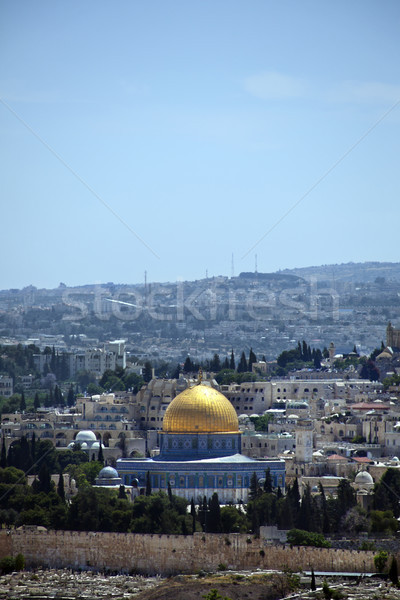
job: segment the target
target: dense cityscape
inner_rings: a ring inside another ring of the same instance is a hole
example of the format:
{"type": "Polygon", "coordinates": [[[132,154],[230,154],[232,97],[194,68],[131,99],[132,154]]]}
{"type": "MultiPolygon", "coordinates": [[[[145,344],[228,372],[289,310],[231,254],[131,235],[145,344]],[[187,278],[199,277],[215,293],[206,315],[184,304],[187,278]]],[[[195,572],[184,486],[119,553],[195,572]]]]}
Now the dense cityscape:
{"type": "MultiPolygon", "coordinates": [[[[1,472],[0,522],[9,531],[25,529],[105,532],[189,536],[212,534],[253,536],[263,542],[262,558],[274,544],[362,551],[371,554],[374,571],[390,570],[392,580],[396,580],[400,481],[400,429],[399,425],[400,331],[389,321],[380,329],[365,322],[364,333],[348,325],[355,338],[343,337],[343,315],[338,314],[339,352],[333,334],[330,343],[316,345],[323,340],[287,339],[282,330],[281,350],[273,360],[268,349],[260,356],[259,348],[271,348],[258,334],[264,330],[266,307],[256,306],[265,316],[253,321],[262,326],[250,344],[241,330],[242,347],[224,342],[216,348],[216,337],[200,351],[196,336],[187,347],[187,332],[168,335],[168,350],[146,351],[154,342],[154,328],[159,325],[149,312],[147,320],[128,319],[133,291],[67,292],[60,285],[62,294],[49,290],[3,291],[0,338],[1,472]],[[89,313],[94,294],[103,299],[122,304],[122,325],[110,311],[106,319],[89,313]],[[77,309],[77,292],[82,319],[71,321],[69,311],[77,309]],[[126,338],[107,338],[107,332],[121,333],[127,324],[126,338]],[[33,328],[32,313],[43,321],[40,329],[33,328]],[[202,421],[202,410],[212,413],[211,421],[202,421]],[[97,338],[88,336],[97,318],[97,338]]],[[[364,297],[374,294],[374,286],[381,286],[380,307],[373,310],[378,320],[389,317],[395,321],[397,307],[389,302],[399,285],[395,275],[388,282],[377,264],[371,268],[375,283],[364,283],[364,297]]],[[[245,295],[264,281],[281,295],[289,276],[248,275],[237,278],[245,295]]],[[[285,306],[275,316],[277,323],[288,322],[285,306]]],[[[202,290],[194,296],[193,284],[185,282],[194,298],[203,295],[204,282],[194,285],[202,290]]],[[[188,318],[192,334],[199,303],[188,318]]],[[[250,321],[243,316],[232,321],[239,329],[250,321]]],[[[187,304],[178,323],[187,328],[187,304]]],[[[364,303],[364,313],[374,303],[372,299],[364,303]]],[[[357,320],[355,309],[344,318],[357,320]]],[[[215,315],[225,307],[222,300],[215,309],[215,315]]],[[[203,333],[211,328],[210,320],[203,325],[203,333]]],[[[142,571],[154,576],[149,565],[142,571]]],[[[297,316],[305,319],[297,306],[297,316]]],[[[296,333],[308,331],[301,326],[296,333]]]]}
{"type": "Polygon", "coordinates": [[[84,2],[4,0],[0,4],[0,141],[2,258],[0,264],[0,600],[400,600],[400,314],[399,209],[400,103],[399,56],[400,2],[394,1],[206,0],[88,0],[84,2]]]}

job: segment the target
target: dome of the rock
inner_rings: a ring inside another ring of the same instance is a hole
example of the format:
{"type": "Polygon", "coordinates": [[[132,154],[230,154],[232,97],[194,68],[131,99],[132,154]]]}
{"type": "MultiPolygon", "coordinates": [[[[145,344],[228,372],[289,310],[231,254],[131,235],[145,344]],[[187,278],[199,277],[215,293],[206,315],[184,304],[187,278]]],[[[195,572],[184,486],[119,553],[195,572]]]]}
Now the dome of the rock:
{"type": "Polygon", "coordinates": [[[200,384],[195,386],[188,388],[178,395],[170,404],[166,411],[163,421],[163,432],[168,433],[236,433],[239,431],[238,420],[236,412],[231,403],[224,395],[211,387],[200,384]]]}

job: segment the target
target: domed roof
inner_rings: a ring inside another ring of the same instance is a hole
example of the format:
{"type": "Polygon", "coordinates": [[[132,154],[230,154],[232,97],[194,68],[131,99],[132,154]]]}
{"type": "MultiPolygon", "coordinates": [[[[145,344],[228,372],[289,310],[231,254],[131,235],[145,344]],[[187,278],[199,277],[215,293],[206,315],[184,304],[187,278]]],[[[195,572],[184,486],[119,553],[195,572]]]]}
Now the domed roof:
{"type": "Polygon", "coordinates": [[[355,483],[358,485],[373,485],[373,479],[371,475],[366,471],[361,471],[356,475],[355,479],[355,483]]]}
{"type": "Polygon", "coordinates": [[[75,439],[76,442],[84,442],[82,441],[89,442],[96,441],[96,436],[93,431],[88,430],[79,431],[75,439]]]}
{"type": "Polygon", "coordinates": [[[100,472],[99,471],[98,479],[108,479],[119,478],[119,476],[117,470],[110,466],[105,466],[107,467],[102,468],[100,472]]]}
{"type": "Polygon", "coordinates": [[[212,433],[239,432],[238,419],[235,410],[229,400],[222,394],[216,390],[205,385],[201,384],[188,388],[182,392],[171,402],[166,411],[163,421],[163,431],[167,433],[212,433]]]}

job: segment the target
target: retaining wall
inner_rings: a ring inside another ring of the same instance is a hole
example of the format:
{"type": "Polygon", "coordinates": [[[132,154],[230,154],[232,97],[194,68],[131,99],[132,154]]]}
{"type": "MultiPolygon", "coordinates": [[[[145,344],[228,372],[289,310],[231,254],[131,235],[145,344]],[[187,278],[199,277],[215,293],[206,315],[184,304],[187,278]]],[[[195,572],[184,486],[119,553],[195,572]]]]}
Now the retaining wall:
{"type": "Polygon", "coordinates": [[[285,567],[295,570],[310,569],[328,571],[374,572],[373,552],[306,547],[293,547],[281,545],[268,545],[262,540],[242,534],[196,534],[188,536],[158,535],[147,535],[114,533],[62,531],[13,530],[9,532],[2,530],[0,534],[0,556],[24,554],[27,567],[73,568],[78,569],[95,568],[149,574],[169,575],[179,573],[192,573],[202,570],[217,570],[220,564],[232,569],[243,570],[260,569],[281,569],[285,567]]]}

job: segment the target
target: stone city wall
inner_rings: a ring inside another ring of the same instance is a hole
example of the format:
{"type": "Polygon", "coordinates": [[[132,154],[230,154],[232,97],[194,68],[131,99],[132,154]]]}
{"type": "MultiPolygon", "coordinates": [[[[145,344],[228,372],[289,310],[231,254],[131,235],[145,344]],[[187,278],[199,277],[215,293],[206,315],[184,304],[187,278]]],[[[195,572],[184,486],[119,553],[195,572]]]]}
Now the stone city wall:
{"type": "Polygon", "coordinates": [[[27,567],[44,566],[42,567],[86,569],[90,567],[146,574],[156,574],[167,575],[179,573],[192,573],[202,570],[216,571],[221,563],[228,568],[240,570],[257,569],[281,569],[286,567],[295,570],[309,570],[312,566],[314,570],[335,571],[374,572],[373,552],[305,547],[293,547],[281,545],[268,545],[262,540],[242,534],[196,534],[192,536],[154,535],[90,532],[60,531],[40,531],[27,529],[23,530],[0,531],[0,557],[22,553],[25,557],[27,567]]]}

